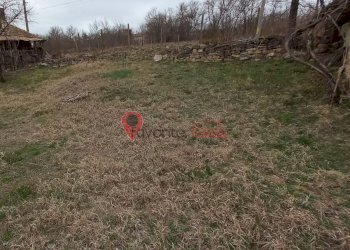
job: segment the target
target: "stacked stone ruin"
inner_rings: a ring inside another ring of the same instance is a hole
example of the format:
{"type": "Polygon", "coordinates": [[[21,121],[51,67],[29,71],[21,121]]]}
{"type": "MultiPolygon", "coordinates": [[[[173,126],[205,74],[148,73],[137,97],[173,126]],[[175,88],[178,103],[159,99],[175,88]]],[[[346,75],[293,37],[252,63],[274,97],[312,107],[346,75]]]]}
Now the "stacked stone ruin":
{"type": "Polygon", "coordinates": [[[213,61],[252,60],[257,60],[279,58],[285,56],[283,46],[285,40],[281,37],[267,37],[269,38],[251,39],[240,40],[232,42],[220,44],[206,44],[186,45],[178,47],[172,47],[168,46],[166,50],[161,55],[163,60],[186,61],[198,62],[201,61],[209,62],[213,61]]]}

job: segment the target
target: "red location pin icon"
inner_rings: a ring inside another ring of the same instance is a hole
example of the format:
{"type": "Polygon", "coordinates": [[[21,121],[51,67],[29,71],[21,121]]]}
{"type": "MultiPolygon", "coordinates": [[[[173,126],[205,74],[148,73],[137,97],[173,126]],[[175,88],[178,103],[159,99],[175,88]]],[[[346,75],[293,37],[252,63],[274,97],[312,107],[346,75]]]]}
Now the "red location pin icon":
{"type": "Polygon", "coordinates": [[[143,119],[141,115],[137,112],[126,112],[122,117],[122,125],[124,129],[124,130],[131,141],[134,142],[137,136],[143,125],[143,119]]]}

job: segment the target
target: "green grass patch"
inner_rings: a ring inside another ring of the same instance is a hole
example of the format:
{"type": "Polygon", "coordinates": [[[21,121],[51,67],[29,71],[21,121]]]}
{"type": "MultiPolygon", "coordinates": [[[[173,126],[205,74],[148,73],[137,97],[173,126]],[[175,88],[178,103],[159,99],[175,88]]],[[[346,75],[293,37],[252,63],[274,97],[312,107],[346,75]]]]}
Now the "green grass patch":
{"type": "Polygon", "coordinates": [[[0,222],[6,219],[6,213],[2,211],[0,211],[0,222]]]}
{"type": "Polygon", "coordinates": [[[343,216],[343,223],[348,230],[350,230],[350,217],[348,216],[343,216]]]}
{"type": "Polygon", "coordinates": [[[336,170],[345,173],[350,173],[349,165],[350,167],[350,160],[349,155],[350,149],[350,145],[344,143],[344,141],[338,141],[336,145],[335,142],[331,143],[330,141],[323,141],[317,148],[313,154],[315,159],[312,163],[316,168],[320,168],[328,170],[336,170]]]}
{"type": "MultiPolygon", "coordinates": [[[[146,98],[145,97],[151,98],[150,102],[151,104],[159,100],[160,97],[155,95],[155,94],[146,89],[140,89],[138,90],[131,85],[126,85],[118,86],[112,85],[107,87],[103,87],[99,90],[101,91],[101,95],[100,100],[104,102],[109,102],[114,100],[118,100],[122,102],[126,102],[130,101],[130,102],[134,103],[135,101],[146,102],[146,98]]],[[[146,106],[146,103],[143,104],[146,106]]]]}
{"type": "Polygon", "coordinates": [[[59,147],[63,147],[69,139],[66,137],[63,138],[57,141],[49,143],[45,142],[30,143],[24,146],[23,147],[12,152],[6,152],[3,158],[3,160],[9,164],[13,164],[32,159],[35,157],[48,152],[59,147]]]}
{"type": "Polygon", "coordinates": [[[198,181],[209,180],[215,173],[215,169],[212,167],[207,165],[203,168],[196,169],[186,172],[182,178],[179,179],[182,179],[184,181],[198,181]]]}
{"type": "Polygon", "coordinates": [[[185,105],[182,105],[180,111],[185,118],[194,119],[209,113],[215,112],[216,114],[222,110],[223,106],[231,104],[236,107],[243,106],[243,110],[248,110],[247,115],[251,115],[252,107],[258,103],[262,105],[258,110],[264,114],[277,118],[283,125],[292,125],[300,119],[298,113],[295,113],[294,104],[303,105],[313,101],[322,99],[323,92],[319,90],[322,86],[313,85],[309,86],[311,81],[314,81],[315,75],[305,66],[295,62],[277,61],[268,61],[264,62],[206,63],[175,63],[153,64],[152,67],[155,72],[166,72],[166,74],[161,74],[154,79],[156,88],[161,90],[160,95],[169,92],[173,93],[179,96],[185,105]],[[301,93],[301,85],[310,88],[315,88],[305,93],[301,93]],[[287,110],[280,108],[285,106],[284,102],[291,102],[287,110]],[[276,110],[282,110],[282,115],[276,114],[276,110]]]}
{"type": "Polygon", "coordinates": [[[4,174],[0,174],[0,182],[4,183],[12,181],[14,178],[10,176],[4,174]]]}
{"type": "Polygon", "coordinates": [[[150,234],[150,235],[155,236],[157,231],[157,223],[156,225],[157,221],[156,220],[148,217],[145,218],[145,223],[147,224],[148,230],[150,234]]]}
{"type": "Polygon", "coordinates": [[[285,125],[289,125],[293,123],[295,119],[295,115],[292,113],[280,113],[279,115],[278,113],[277,120],[279,121],[283,124],[285,125]]]}
{"type": "Polygon", "coordinates": [[[335,227],[334,223],[330,220],[326,218],[325,219],[324,218],[322,222],[323,226],[327,229],[334,229],[335,227]]]}
{"type": "Polygon", "coordinates": [[[113,233],[114,234],[111,234],[108,236],[110,241],[115,241],[119,240],[119,239],[118,235],[113,233]]]}
{"type": "Polygon", "coordinates": [[[235,84],[241,91],[252,90],[261,90],[265,92],[272,90],[283,90],[291,87],[297,85],[300,79],[312,79],[310,72],[307,67],[296,62],[276,61],[265,61],[263,62],[246,62],[224,63],[217,63],[213,64],[201,63],[196,64],[188,63],[179,63],[157,64],[153,66],[162,72],[167,72],[167,74],[162,74],[158,79],[163,81],[164,84],[168,84],[175,85],[183,91],[192,93],[195,88],[200,86],[207,85],[213,86],[216,88],[225,88],[235,84]]]}
{"type": "Polygon", "coordinates": [[[35,193],[31,187],[27,186],[22,186],[13,191],[9,194],[9,200],[12,202],[27,200],[28,199],[35,196],[35,193]]]}
{"type": "Polygon", "coordinates": [[[6,81],[5,83],[0,84],[0,89],[5,90],[14,90],[21,91],[30,90],[35,88],[39,86],[45,81],[53,80],[61,78],[68,75],[71,71],[71,69],[67,67],[55,68],[51,68],[47,67],[45,68],[38,68],[25,70],[18,72],[12,73],[5,77],[6,81]]]}
{"type": "Polygon", "coordinates": [[[103,219],[104,223],[110,226],[113,226],[114,227],[121,223],[118,217],[114,215],[106,215],[103,219]]]}
{"type": "Polygon", "coordinates": [[[133,72],[134,71],[125,69],[123,70],[118,70],[110,72],[105,74],[104,76],[110,78],[114,80],[123,79],[130,77],[133,73],[133,72]]]}
{"type": "Polygon", "coordinates": [[[287,135],[283,135],[283,136],[277,138],[277,140],[269,144],[269,143],[266,144],[268,148],[274,149],[283,152],[287,151],[289,149],[293,142],[293,138],[287,135]]]}
{"type": "Polygon", "coordinates": [[[33,114],[34,119],[35,118],[39,118],[41,117],[52,113],[52,110],[40,110],[36,112],[33,114]]]}
{"type": "Polygon", "coordinates": [[[192,179],[207,179],[214,175],[214,171],[213,170],[210,166],[206,166],[205,169],[201,170],[196,170],[188,172],[187,175],[189,177],[192,179]]]}
{"type": "Polygon", "coordinates": [[[184,233],[190,230],[190,228],[188,225],[188,218],[187,218],[184,216],[180,216],[178,219],[171,222],[170,223],[168,227],[169,229],[169,231],[166,237],[167,248],[169,249],[173,249],[173,247],[178,245],[181,241],[183,233],[184,233]]]}
{"type": "Polygon", "coordinates": [[[267,182],[263,182],[262,185],[259,186],[259,190],[261,191],[260,196],[266,203],[266,205],[270,210],[275,208],[275,205],[279,203],[276,202],[283,200],[285,197],[286,199],[286,191],[284,186],[271,183],[267,182]]]}
{"type": "Polygon", "coordinates": [[[9,230],[6,230],[3,234],[1,238],[2,241],[6,243],[7,242],[11,241],[12,240],[14,236],[14,232],[13,231],[8,229],[9,230]]]}
{"type": "Polygon", "coordinates": [[[24,161],[25,160],[29,160],[50,150],[55,148],[56,147],[56,143],[35,143],[33,144],[28,144],[21,148],[13,152],[5,153],[3,160],[9,164],[13,164],[24,161]]]}
{"type": "Polygon", "coordinates": [[[133,94],[131,90],[126,88],[118,88],[110,87],[108,88],[103,88],[101,89],[102,93],[101,100],[106,102],[115,100],[118,96],[119,97],[121,101],[125,101],[129,98],[133,96],[133,94]]]}
{"type": "Polygon", "coordinates": [[[311,181],[311,177],[308,175],[302,172],[296,172],[288,175],[287,183],[293,185],[301,182],[304,183],[309,182],[311,181]]]}
{"type": "Polygon", "coordinates": [[[14,125],[20,118],[24,117],[26,110],[20,109],[1,109],[0,112],[0,129],[8,128],[14,125]]]}
{"type": "MultiPolygon", "coordinates": [[[[208,146],[212,146],[217,145],[220,143],[220,139],[208,138],[190,138],[188,142],[188,144],[193,144],[197,143],[204,144],[208,146]]],[[[222,138],[221,142],[223,140],[222,138]]]]}
{"type": "Polygon", "coordinates": [[[297,142],[301,145],[306,146],[311,148],[315,147],[316,143],[316,140],[312,135],[308,134],[302,134],[304,135],[300,135],[297,139],[297,142]]]}

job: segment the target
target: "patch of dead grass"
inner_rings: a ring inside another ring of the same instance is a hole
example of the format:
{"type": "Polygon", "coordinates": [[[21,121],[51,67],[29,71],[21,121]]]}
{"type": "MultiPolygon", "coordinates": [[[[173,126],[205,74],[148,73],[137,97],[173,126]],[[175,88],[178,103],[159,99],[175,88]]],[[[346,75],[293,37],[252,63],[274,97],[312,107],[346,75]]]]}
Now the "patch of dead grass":
{"type": "MultiPolygon", "coordinates": [[[[331,112],[327,105],[301,95],[297,80],[310,79],[304,69],[296,70],[304,77],[288,72],[299,65],[283,64],[275,79],[270,77],[279,65],[191,64],[153,64],[143,61],[126,64],[105,61],[71,66],[71,74],[47,83],[33,93],[1,94],[1,107],[26,109],[24,123],[1,129],[1,151],[17,148],[26,142],[51,141],[66,137],[64,145],[51,150],[45,156],[24,160],[12,174],[17,177],[0,187],[0,191],[8,193],[25,181],[17,175],[24,169],[24,178],[30,178],[35,190],[35,197],[16,204],[5,204],[0,209],[7,216],[1,221],[0,234],[10,239],[2,242],[4,247],[67,248],[205,248],[321,248],[346,246],[349,232],[344,221],[349,217],[349,207],[344,203],[348,197],[348,174],[339,171],[321,169],[317,164],[317,150],[323,150],[319,137],[335,146],[326,134],[332,123],[343,121],[344,117],[340,111],[331,112]],[[190,138],[139,139],[134,143],[129,142],[120,125],[120,117],[128,110],[135,110],[143,114],[145,120],[144,129],[165,128],[190,129],[194,122],[203,122],[209,119],[222,119],[231,137],[228,141],[209,143],[205,141],[194,141],[190,138]],[[281,86],[277,87],[283,94],[278,97],[268,91],[287,74],[292,78],[288,91],[295,92],[293,97],[281,86]],[[66,96],[88,91],[92,93],[89,99],[69,104],[61,102],[66,96]],[[131,78],[107,79],[102,74],[126,69],[136,72],[131,78]],[[265,68],[270,70],[263,80],[264,84],[273,84],[266,89],[257,79],[265,68]],[[303,134],[312,134],[312,147],[306,139],[298,142],[303,134]],[[281,119],[281,111],[293,114],[292,118],[281,119]],[[103,100],[104,95],[112,91],[115,98],[103,100]],[[298,107],[294,98],[310,104],[298,107]],[[316,115],[318,119],[305,120],[309,113],[316,115]],[[30,168],[30,163],[38,164],[36,168],[30,168]],[[248,66],[261,67],[255,70],[248,66]]],[[[10,176],[9,165],[1,159],[0,164],[0,176],[10,176]]]]}

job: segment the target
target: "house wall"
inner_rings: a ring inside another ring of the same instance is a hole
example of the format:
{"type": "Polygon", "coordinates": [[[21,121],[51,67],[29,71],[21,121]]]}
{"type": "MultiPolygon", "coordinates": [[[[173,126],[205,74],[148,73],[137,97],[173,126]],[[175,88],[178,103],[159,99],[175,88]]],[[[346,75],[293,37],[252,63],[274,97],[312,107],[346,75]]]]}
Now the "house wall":
{"type": "Polygon", "coordinates": [[[4,61],[4,65],[6,69],[12,70],[16,70],[20,68],[24,68],[26,66],[30,64],[37,63],[41,61],[43,57],[43,49],[39,46],[33,49],[31,42],[25,41],[2,41],[0,44],[1,50],[1,55],[4,61]]]}
{"type": "Polygon", "coordinates": [[[17,48],[19,50],[29,50],[33,49],[31,42],[27,41],[1,41],[0,44],[1,48],[7,50],[15,49],[17,48]]]}

